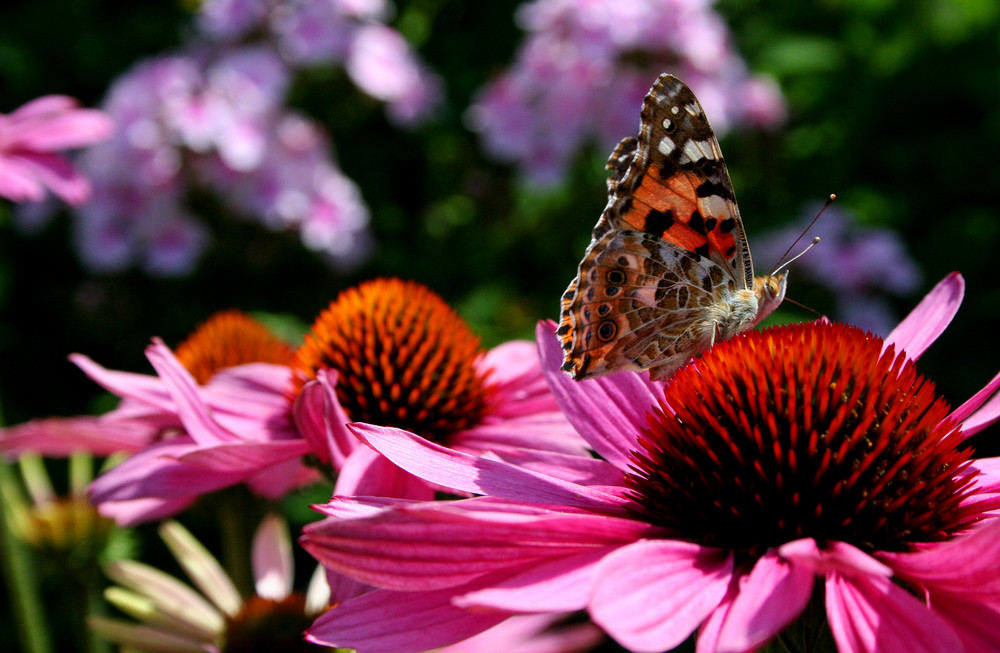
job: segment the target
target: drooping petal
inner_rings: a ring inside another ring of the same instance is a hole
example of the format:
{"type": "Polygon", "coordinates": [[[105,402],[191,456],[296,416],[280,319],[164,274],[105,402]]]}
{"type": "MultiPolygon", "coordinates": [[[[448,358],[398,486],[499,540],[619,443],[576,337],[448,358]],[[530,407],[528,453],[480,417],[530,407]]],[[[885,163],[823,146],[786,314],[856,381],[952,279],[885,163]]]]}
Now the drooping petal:
{"type": "Polygon", "coordinates": [[[27,108],[35,115],[29,121],[27,113],[11,113],[8,118],[22,118],[12,125],[12,140],[5,145],[11,149],[18,149],[39,152],[51,152],[81,147],[101,141],[110,136],[113,129],[113,123],[104,112],[93,109],[65,108],[42,115],[35,112],[33,107],[26,105],[21,109],[27,108]]]}
{"type": "Polygon", "coordinates": [[[918,584],[929,592],[932,598],[938,590],[978,600],[1000,610],[1000,520],[994,519],[968,533],[912,553],[885,552],[877,556],[891,567],[897,576],[918,584]]]}
{"type": "Polygon", "coordinates": [[[346,459],[360,444],[355,436],[347,429],[348,417],[336,397],[335,386],[337,382],[336,370],[322,369],[317,372],[317,381],[308,383],[302,388],[293,405],[293,411],[295,423],[303,438],[309,442],[312,450],[323,463],[328,463],[335,469],[340,470],[346,459]]]}
{"type": "Polygon", "coordinates": [[[583,653],[593,650],[606,636],[590,622],[581,623],[559,624],[568,617],[563,614],[515,615],[484,632],[451,646],[439,649],[434,653],[496,653],[501,650],[505,653],[583,653]]]}
{"type": "Polygon", "coordinates": [[[142,423],[125,421],[109,420],[102,417],[80,416],[82,417],[37,419],[0,431],[0,450],[9,456],[16,456],[27,451],[33,451],[43,455],[63,457],[78,451],[86,451],[99,456],[104,456],[123,451],[136,451],[149,443],[156,436],[157,431],[142,423]]]}
{"type": "Polygon", "coordinates": [[[207,473],[204,467],[178,462],[176,457],[195,451],[199,448],[186,437],[178,437],[167,441],[157,442],[136,453],[95,480],[89,488],[89,495],[92,502],[98,505],[107,501],[118,501],[153,497],[166,498],[192,497],[236,483],[247,477],[246,469],[224,472],[217,470],[207,473]]]}
{"type": "Polygon", "coordinates": [[[291,594],[294,578],[294,570],[291,543],[287,522],[282,518],[274,514],[269,514],[262,521],[254,535],[252,545],[252,561],[256,595],[260,597],[279,601],[291,594]]]}
{"type": "Polygon", "coordinates": [[[569,455],[551,452],[526,451],[517,449],[506,449],[501,451],[491,450],[487,455],[499,460],[546,475],[585,485],[602,486],[622,486],[624,476],[621,470],[601,460],[575,455],[569,455]]]}
{"type": "Polygon", "coordinates": [[[638,521],[581,512],[560,511],[559,507],[498,501],[493,499],[471,499],[452,502],[415,502],[384,500],[380,503],[388,507],[335,499],[332,505],[344,505],[347,517],[330,510],[335,516],[305,527],[299,543],[328,568],[373,585],[397,590],[430,590],[459,585],[490,572],[501,570],[524,570],[526,566],[599,548],[625,544],[651,531],[649,526],[638,521]]]}
{"type": "Polygon", "coordinates": [[[815,540],[810,538],[804,538],[781,545],[777,548],[778,554],[784,559],[792,562],[797,565],[811,569],[814,574],[821,575],[834,571],[849,577],[860,575],[882,576],[887,578],[893,575],[891,569],[868,554],[848,543],[837,541],[828,541],[821,550],[815,540]]]}
{"type": "Polygon", "coordinates": [[[896,344],[896,351],[905,350],[908,356],[915,360],[931,345],[950,323],[962,302],[965,287],[964,280],[958,272],[953,272],[936,285],[930,292],[889,335],[884,342],[884,347],[896,344]]]}
{"type": "Polygon", "coordinates": [[[812,592],[815,576],[812,570],[804,565],[797,565],[781,558],[777,551],[770,551],[758,560],[740,588],[719,634],[718,653],[738,653],[755,648],[769,641],[797,617],[809,602],[812,592]]]}
{"type": "Polygon", "coordinates": [[[67,358],[75,364],[92,380],[100,385],[106,390],[120,397],[134,399],[146,405],[154,407],[164,413],[174,413],[174,404],[161,379],[149,375],[109,370],[96,363],[88,357],[81,354],[72,354],[67,358]]]}
{"type": "Polygon", "coordinates": [[[1000,639],[1000,613],[995,606],[990,606],[981,602],[975,597],[968,597],[939,591],[931,599],[931,606],[934,611],[951,625],[962,641],[965,653],[996,653],[1000,639]]]}
{"type": "Polygon", "coordinates": [[[354,649],[368,653],[417,653],[453,644],[484,631],[510,617],[510,613],[466,611],[451,604],[453,589],[429,592],[397,592],[386,590],[378,590],[343,603],[321,616],[307,632],[307,640],[322,645],[354,649]]]}
{"type": "Polygon", "coordinates": [[[196,446],[187,451],[175,453],[174,459],[179,462],[202,470],[230,474],[241,474],[245,477],[264,469],[307,454],[310,450],[306,441],[282,440],[271,442],[256,442],[230,443],[211,446],[196,446]]]}
{"type": "Polygon", "coordinates": [[[176,411],[191,438],[200,445],[223,444],[229,442],[237,443],[242,441],[237,435],[225,430],[214,420],[210,411],[199,394],[198,385],[192,376],[180,363],[169,349],[159,339],[155,339],[146,351],[147,357],[164,383],[174,402],[176,411]]]}
{"type": "Polygon", "coordinates": [[[96,505],[99,515],[114,520],[119,526],[130,527],[143,523],[161,520],[180,513],[187,509],[197,501],[198,495],[175,498],[162,498],[158,497],[117,500],[106,500],[96,505]]]}
{"type": "Polygon", "coordinates": [[[562,352],[554,333],[555,323],[545,322],[538,324],[536,331],[543,368],[553,394],[566,416],[581,435],[600,456],[623,471],[629,470],[630,452],[638,449],[638,435],[648,422],[647,414],[663,397],[663,383],[650,381],[647,373],[619,373],[585,381],[575,381],[561,370],[562,352]]]}
{"type": "Polygon", "coordinates": [[[30,166],[25,166],[20,159],[5,157],[0,157],[0,197],[4,197],[15,202],[41,202],[45,197],[45,189],[32,173],[30,166]]]}
{"type": "MultiPolygon", "coordinates": [[[[586,443],[569,423],[557,407],[554,412],[547,412],[503,419],[497,419],[495,414],[490,416],[482,422],[468,429],[452,435],[449,439],[449,444],[456,449],[477,452],[516,449],[567,454],[582,457],[588,455],[589,449],[586,443]]],[[[503,397],[497,397],[496,402],[504,402],[503,397]]],[[[546,385],[546,394],[551,398],[546,385]]]]}
{"type": "Polygon", "coordinates": [[[338,475],[334,490],[334,495],[355,496],[372,496],[400,498],[418,500],[433,500],[435,491],[428,483],[398,467],[376,451],[365,447],[360,447],[347,457],[338,475]]]}
{"type": "Polygon", "coordinates": [[[611,547],[603,547],[535,565],[525,573],[515,575],[487,588],[468,593],[455,599],[456,606],[470,608],[475,607],[527,612],[565,612],[584,609],[587,605],[590,593],[594,568],[601,560],[620,547],[615,545],[611,547]]]}
{"type": "Polygon", "coordinates": [[[350,428],[361,440],[407,471],[430,482],[460,491],[516,500],[523,500],[594,509],[609,512],[619,512],[626,501],[623,496],[605,489],[579,485],[539,474],[498,461],[457,452],[400,429],[363,424],[351,424],[350,428]]]}
{"type": "Polygon", "coordinates": [[[904,650],[910,653],[940,653],[944,651],[962,651],[961,644],[956,634],[945,621],[917,599],[884,576],[858,576],[851,579],[833,571],[826,578],[826,608],[831,631],[841,653],[896,653],[904,650]]]}
{"type": "Polygon", "coordinates": [[[35,179],[69,204],[80,205],[89,199],[91,188],[88,180],[75,170],[68,160],[62,155],[44,152],[20,152],[4,157],[10,162],[15,162],[22,171],[35,179]]]}
{"type": "Polygon", "coordinates": [[[643,540],[622,548],[606,557],[596,569],[590,611],[595,622],[626,648],[639,653],[656,653],[674,648],[687,639],[716,608],[726,595],[733,574],[733,558],[728,552],[675,540],[643,540]]]}

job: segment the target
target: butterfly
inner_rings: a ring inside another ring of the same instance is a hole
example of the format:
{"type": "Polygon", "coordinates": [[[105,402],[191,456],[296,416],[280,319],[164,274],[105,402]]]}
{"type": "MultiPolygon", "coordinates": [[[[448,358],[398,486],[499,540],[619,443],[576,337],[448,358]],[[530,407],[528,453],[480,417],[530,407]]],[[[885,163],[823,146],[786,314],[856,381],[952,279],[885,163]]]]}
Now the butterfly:
{"type": "Polygon", "coordinates": [[[608,203],[594,229],[577,274],[562,297],[560,325],[557,330],[564,356],[562,369],[579,381],[621,370],[649,370],[652,380],[665,380],[691,358],[720,341],[752,328],[781,304],[786,291],[787,272],[756,277],[730,178],[716,137],[694,93],[676,77],[662,73],[643,101],[639,136],[622,139],[608,160],[608,203]]]}

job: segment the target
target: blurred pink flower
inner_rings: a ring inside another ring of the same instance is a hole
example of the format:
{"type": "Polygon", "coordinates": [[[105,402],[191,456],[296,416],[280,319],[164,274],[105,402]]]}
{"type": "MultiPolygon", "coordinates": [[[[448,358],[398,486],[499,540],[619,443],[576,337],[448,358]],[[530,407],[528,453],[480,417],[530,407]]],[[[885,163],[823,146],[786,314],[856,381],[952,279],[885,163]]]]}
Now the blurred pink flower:
{"type": "Polygon", "coordinates": [[[401,124],[414,124],[421,121],[440,100],[441,92],[441,80],[421,65],[408,42],[395,30],[385,25],[373,24],[357,28],[353,33],[345,67],[350,77],[359,88],[376,99],[387,102],[389,117],[401,124]]]}
{"type": "Polygon", "coordinates": [[[335,264],[345,267],[361,262],[369,250],[368,211],[355,184],[340,171],[325,132],[318,124],[283,107],[283,99],[290,81],[290,71],[280,58],[265,46],[246,47],[218,52],[201,51],[160,57],[139,63],[113,84],[104,105],[120,127],[114,139],[85,153],[80,166],[93,181],[95,190],[92,202],[75,213],[74,234],[80,256],[91,270],[111,273],[137,264],[155,276],[176,276],[191,273],[211,238],[203,223],[187,210],[188,194],[194,189],[213,191],[224,205],[275,230],[298,230],[306,247],[319,252],[335,264]]]}
{"type": "Polygon", "coordinates": [[[732,48],[724,22],[708,3],[700,0],[586,0],[534,0],[520,6],[514,18],[527,35],[512,66],[483,89],[466,114],[470,127],[479,133],[486,151],[499,160],[515,163],[522,177],[540,187],[561,181],[571,161],[586,143],[594,143],[602,150],[608,150],[623,137],[634,135],[638,121],[636,110],[657,75],[667,71],[685,80],[695,91],[719,134],[739,125],[772,126],[784,121],[785,112],[782,94],[772,81],[748,75],[745,65],[732,48]]]}
{"type": "MultiPolygon", "coordinates": [[[[830,632],[839,652],[993,650],[1000,639],[1000,473],[1000,459],[973,460],[961,441],[1000,419],[1000,374],[953,412],[912,364],[949,323],[962,299],[964,281],[955,273],[944,279],[884,343],[854,328],[822,322],[778,327],[724,341],[664,384],[649,381],[647,374],[624,373],[578,383],[559,371],[562,355],[551,324],[539,326],[544,371],[565,413],[601,457],[603,484],[583,484],[492,459],[460,454],[397,429],[355,424],[352,429],[371,447],[427,481],[486,496],[454,501],[414,502],[336,497],[320,510],[328,518],[307,527],[301,544],[329,569],[395,592],[378,606],[380,621],[369,611],[323,614],[310,631],[314,640],[343,645],[345,628],[359,653],[416,651],[403,643],[387,648],[377,639],[381,620],[417,628],[419,623],[445,624],[465,638],[490,613],[549,613],[586,608],[597,623],[630,651],[655,652],[677,647],[697,630],[699,653],[756,651],[802,615],[820,579],[830,632]],[[407,601],[418,601],[426,608],[411,614],[407,601]]],[[[801,626],[822,631],[819,620],[801,626]]]]}
{"type": "Polygon", "coordinates": [[[426,119],[442,99],[441,79],[431,72],[399,31],[385,23],[394,13],[394,6],[385,0],[297,0],[293,2],[268,2],[260,0],[210,0],[201,4],[198,24],[209,37],[232,42],[256,31],[259,38],[270,44],[291,69],[333,64],[343,65],[351,79],[361,91],[386,103],[389,118],[400,125],[413,125],[426,119]]]}
{"type": "Polygon", "coordinates": [[[104,112],[91,109],[81,109],[72,97],[49,95],[35,99],[6,115],[0,114],[0,195],[16,202],[37,202],[44,199],[46,188],[70,204],[81,205],[90,197],[90,186],[86,178],[77,172],[66,158],[60,155],[59,151],[87,146],[105,140],[112,133],[112,122],[104,112]]]}

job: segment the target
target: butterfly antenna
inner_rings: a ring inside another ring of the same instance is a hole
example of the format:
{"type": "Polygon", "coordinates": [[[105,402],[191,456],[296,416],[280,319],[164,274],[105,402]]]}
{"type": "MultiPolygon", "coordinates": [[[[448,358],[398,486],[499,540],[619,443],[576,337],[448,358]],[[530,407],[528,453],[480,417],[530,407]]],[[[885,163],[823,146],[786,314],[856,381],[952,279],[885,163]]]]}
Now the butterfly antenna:
{"type": "Polygon", "coordinates": [[[776,273],[794,261],[818,243],[820,239],[818,237],[804,250],[790,260],[785,261],[785,258],[790,252],[814,225],[825,211],[836,199],[836,194],[831,194],[821,209],[809,224],[783,254],[779,259],[776,269],[772,274],[776,273]]]}
{"type": "Polygon", "coordinates": [[[780,265],[771,273],[772,275],[776,274],[796,260],[801,257],[820,242],[820,238],[818,235],[805,249],[790,259],[780,265]]]}

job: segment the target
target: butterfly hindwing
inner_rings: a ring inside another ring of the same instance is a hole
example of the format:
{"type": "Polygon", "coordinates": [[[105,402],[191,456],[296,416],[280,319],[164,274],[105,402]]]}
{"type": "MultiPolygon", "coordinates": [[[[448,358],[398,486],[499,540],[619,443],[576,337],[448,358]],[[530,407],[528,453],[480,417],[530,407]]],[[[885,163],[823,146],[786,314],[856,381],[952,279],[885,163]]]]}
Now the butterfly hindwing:
{"type": "Polygon", "coordinates": [[[607,234],[590,248],[580,267],[579,275],[564,296],[564,314],[569,310],[574,320],[563,320],[558,332],[565,345],[571,342],[572,356],[563,367],[579,378],[586,378],[619,369],[669,368],[671,372],[685,362],[691,354],[709,345],[712,336],[697,327],[706,309],[714,303],[716,289],[726,284],[728,275],[709,259],[692,255],[654,236],[635,230],[618,230],[607,234]]]}

